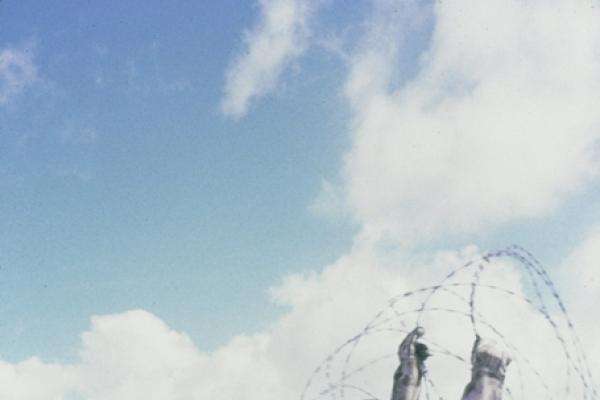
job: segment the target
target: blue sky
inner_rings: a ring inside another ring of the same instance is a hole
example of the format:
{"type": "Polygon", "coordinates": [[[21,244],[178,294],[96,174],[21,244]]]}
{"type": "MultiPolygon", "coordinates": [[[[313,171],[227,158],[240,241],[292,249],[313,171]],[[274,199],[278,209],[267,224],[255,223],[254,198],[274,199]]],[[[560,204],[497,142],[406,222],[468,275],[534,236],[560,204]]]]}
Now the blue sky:
{"type": "MultiPolygon", "coordinates": [[[[54,2],[0,1],[0,49],[35,71],[13,87],[7,79],[0,91],[0,219],[5,232],[0,238],[0,357],[13,364],[34,355],[48,361],[71,362],[78,357],[80,334],[90,327],[90,317],[143,309],[157,316],[174,330],[187,333],[201,352],[224,346],[236,335],[263,332],[298,304],[273,304],[268,288],[279,286],[289,275],[322,271],[328,264],[354,258],[357,247],[397,254],[398,248],[420,257],[475,244],[484,249],[520,243],[552,265],[560,265],[598,223],[600,193],[597,189],[597,98],[586,91],[597,89],[597,77],[564,61],[587,52],[563,55],[562,30],[542,43],[545,34],[560,17],[532,6],[514,14],[498,5],[498,25],[473,11],[420,1],[201,1],[54,2]],[[267,16],[280,3],[294,8],[289,27],[270,29],[267,16]],[[253,44],[263,39],[274,49],[272,57],[253,57],[253,44]],[[535,38],[514,47],[511,32],[535,38]],[[540,24],[519,24],[515,15],[526,15],[540,24]],[[469,25],[472,11],[487,29],[469,25]],[[277,48],[278,35],[292,35],[277,48]],[[250,87],[254,94],[244,98],[243,89],[250,87]],[[317,205],[323,197],[325,212],[317,205]]],[[[595,43],[596,32],[574,29],[576,43],[595,43]]]]}
{"type": "Polygon", "coordinates": [[[129,2],[109,7],[95,3],[61,2],[44,8],[37,2],[3,2],[0,6],[1,47],[29,48],[37,68],[38,80],[0,109],[2,198],[0,213],[7,233],[0,240],[4,304],[1,355],[14,361],[35,353],[51,359],[69,357],[69,349],[89,322],[89,316],[134,308],[152,309],[176,328],[187,331],[207,350],[238,332],[257,330],[279,312],[268,301],[267,288],[287,273],[330,262],[350,243],[352,223],[319,219],[307,207],[318,191],[322,177],[332,176],[348,140],[344,133],[344,111],[336,94],[335,61],[325,61],[332,70],[313,75],[308,71],[298,73],[281,96],[261,105],[253,117],[235,122],[221,115],[219,108],[225,70],[233,53],[241,46],[239,37],[258,11],[250,2],[175,2],[171,3],[129,2]]]}

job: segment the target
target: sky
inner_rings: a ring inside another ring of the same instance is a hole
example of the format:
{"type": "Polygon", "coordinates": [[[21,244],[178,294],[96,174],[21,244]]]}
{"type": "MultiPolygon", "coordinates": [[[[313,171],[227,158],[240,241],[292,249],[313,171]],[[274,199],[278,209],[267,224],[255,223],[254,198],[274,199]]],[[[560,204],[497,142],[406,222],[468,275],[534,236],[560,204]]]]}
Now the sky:
{"type": "MultiPolygon", "coordinates": [[[[345,339],[390,297],[417,282],[437,280],[448,264],[515,243],[526,247],[549,266],[578,318],[583,339],[595,337],[598,329],[577,310],[600,297],[596,255],[600,246],[600,192],[598,188],[600,119],[600,5],[595,1],[491,1],[487,2],[392,0],[125,1],[112,3],[63,1],[47,3],[5,0],[0,3],[0,218],[5,234],[0,236],[0,399],[167,399],[293,398],[325,352],[345,339]]],[[[518,274],[505,281],[519,286],[518,274]]]]}

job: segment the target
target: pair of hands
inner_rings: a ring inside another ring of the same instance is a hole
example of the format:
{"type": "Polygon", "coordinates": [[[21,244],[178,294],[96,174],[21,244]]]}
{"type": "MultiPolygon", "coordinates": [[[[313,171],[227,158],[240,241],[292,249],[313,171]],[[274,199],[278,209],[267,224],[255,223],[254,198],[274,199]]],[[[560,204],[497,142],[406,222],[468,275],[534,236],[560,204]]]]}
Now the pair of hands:
{"type": "MultiPolygon", "coordinates": [[[[501,399],[503,383],[506,369],[511,361],[510,357],[504,352],[499,349],[493,341],[483,339],[477,335],[472,351],[472,377],[466,388],[462,399],[475,400],[497,400],[501,399]]],[[[419,398],[420,388],[422,378],[426,372],[425,361],[430,355],[426,345],[418,341],[425,335],[425,330],[421,327],[417,327],[405,337],[399,347],[398,354],[401,364],[394,378],[394,386],[392,400],[414,400],[419,398]]]]}
{"type": "MultiPolygon", "coordinates": [[[[471,360],[474,369],[481,370],[485,370],[491,374],[497,375],[503,379],[506,367],[510,364],[511,358],[504,352],[497,348],[495,342],[483,339],[477,334],[472,351],[472,356],[471,360]]],[[[417,327],[406,336],[399,348],[398,355],[401,362],[416,361],[417,365],[424,367],[424,362],[430,355],[426,346],[418,340],[425,335],[425,330],[421,327],[417,327]]]]}

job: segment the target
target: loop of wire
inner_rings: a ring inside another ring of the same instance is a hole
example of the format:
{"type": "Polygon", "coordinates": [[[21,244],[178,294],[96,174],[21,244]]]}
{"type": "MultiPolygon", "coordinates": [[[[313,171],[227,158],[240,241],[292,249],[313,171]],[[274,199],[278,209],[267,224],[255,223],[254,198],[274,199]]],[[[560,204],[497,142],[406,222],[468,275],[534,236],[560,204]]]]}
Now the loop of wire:
{"type": "MultiPolygon", "coordinates": [[[[513,245],[501,250],[487,253],[478,259],[470,261],[452,270],[438,284],[405,292],[391,298],[386,307],[377,312],[362,330],[335,348],[311,374],[300,396],[300,400],[344,400],[351,395],[353,399],[384,400],[360,384],[359,376],[369,369],[396,357],[395,353],[386,354],[354,365],[353,358],[362,343],[367,337],[384,333],[396,333],[405,335],[417,326],[423,326],[424,320],[439,314],[449,315],[469,320],[474,335],[479,335],[482,328],[490,332],[510,351],[516,366],[514,379],[506,382],[504,389],[507,398],[518,400],[527,400],[528,386],[534,384],[541,388],[546,399],[566,399],[599,400],[598,394],[583,346],[564,303],[546,269],[530,252],[519,246],[513,245]],[[512,340],[485,315],[481,311],[478,306],[479,297],[486,293],[494,293],[525,304],[543,319],[552,333],[560,354],[552,354],[547,357],[560,357],[565,367],[564,385],[558,390],[551,390],[550,379],[535,367],[533,360],[514,344],[512,340]],[[481,282],[482,274],[497,266],[494,262],[504,259],[514,262],[523,270],[524,276],[530,284],[530,293],[522,294],[515,290],[497,285],[481,282]],[[466,304],[466,311],[452,306],[432,306],[431,304],[441,292],[449,295],[461,304],[466,304]],[[404,299],[423,297],[418,306],[401,308],[404,299]],[[454,281],[460,275],[470,277],[466,282],[454,281]],[[468,290],[468,297],[459,293],[460,289],[468,290]],[[525,374],[534,379],[524,379],[525,374]],[[406,321],[414,321],[412,325],[406,321]]],[[[467,367],[471,363],[468,358],[434,341],[422,338],[434,356],[445,357],[467,367]]],[[[420,399],[446,400],[453,397],[442,393],[428,371],[424,376],[420,399]]]]}

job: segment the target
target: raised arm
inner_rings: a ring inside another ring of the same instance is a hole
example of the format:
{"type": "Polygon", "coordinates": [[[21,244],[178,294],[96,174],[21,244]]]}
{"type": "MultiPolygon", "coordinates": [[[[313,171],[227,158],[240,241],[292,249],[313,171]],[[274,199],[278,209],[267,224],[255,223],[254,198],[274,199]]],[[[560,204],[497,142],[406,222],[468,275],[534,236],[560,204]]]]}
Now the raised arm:
{"type": "Polygon", "coordinates": [[[399,346],[398,353],[400,364],[394,375],[394,379],[392,393],[392,400],[417,400],[420,392],[422,379],[425,372],[424,360],[429,356],[427,348],[424,344],[418,342],[418,339],[424,335],[424,329],[419,327],[408,334],[399,346]]]}
{"type": "Polygon", "coordinates": [[[511,361],[510,357],[505,353],[499,349],[495,342],[483,339],[477,336],[472,351],[472,375],[470,383],[466,387],[462,399],[465,400],[501,400],[502,398],[506,369],[511,361]]]}

